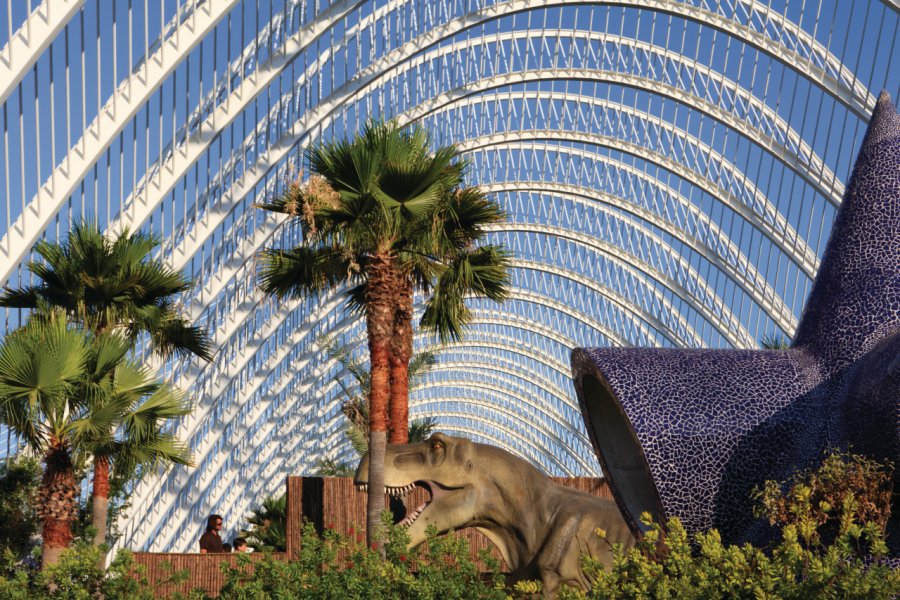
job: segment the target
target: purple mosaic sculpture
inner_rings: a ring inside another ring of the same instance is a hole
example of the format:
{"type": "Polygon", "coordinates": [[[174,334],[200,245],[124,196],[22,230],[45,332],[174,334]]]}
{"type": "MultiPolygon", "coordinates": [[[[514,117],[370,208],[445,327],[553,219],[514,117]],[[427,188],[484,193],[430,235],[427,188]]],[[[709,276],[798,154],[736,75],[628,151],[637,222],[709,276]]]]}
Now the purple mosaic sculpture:
{"type": "MultiPolygon", "coordinates": [[[[768,525],[752,518],[750,491],[767,479],[784,480],[797,469],[816,465],[827,448],[846,448],[900,464],[900,162],[900,116],[884,91],[878,100],[798,330],[790,350],[708,350],[595,348],[574,350],[572,360],[577,395],[592,443],[619,505],[634,531],[641,529],[637,519],[645,510],[659,520],[677,515],[692,532],[717,527],[726,541],[764,543],[773,535],[768,525]]],[[[892,556],[900,556],[900,514],[888,524],[892,556]]]]}

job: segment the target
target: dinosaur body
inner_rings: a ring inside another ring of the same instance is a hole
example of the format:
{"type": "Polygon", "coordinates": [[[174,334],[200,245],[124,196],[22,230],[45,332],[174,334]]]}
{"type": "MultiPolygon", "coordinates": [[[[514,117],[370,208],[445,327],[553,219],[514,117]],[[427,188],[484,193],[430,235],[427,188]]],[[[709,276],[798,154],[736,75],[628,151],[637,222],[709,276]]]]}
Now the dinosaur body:
{"type": "MultiPolygon", "coordinates": [[[[400,523],[408,528],[411,549],[424,541],[426,528],[433,525],[441,533],[474,526],[496,545],[510,569],[513,580],[541,579],[545,597],[553,597],[560,584],[568,583],[587,589],[590,585],[581,570],[581,556],[590,555],[607,565],[612,564],[611,543],[621,543],[630,548],[634,539],[615,502],[555,484],[533,466],[501,449],[459,438],[437,434],[421,444],[388,445],[385,462],[385,482],[388,493],[400,495],[416,486],[427,488],[433,498],[413,511],[400,523]],[[607,531],[605,541],[596,534],[597,528],[607,531]]],[[[367,484],[368,460],[367,454],[361,462],[355,476],[356,485],[367,484]]]]}

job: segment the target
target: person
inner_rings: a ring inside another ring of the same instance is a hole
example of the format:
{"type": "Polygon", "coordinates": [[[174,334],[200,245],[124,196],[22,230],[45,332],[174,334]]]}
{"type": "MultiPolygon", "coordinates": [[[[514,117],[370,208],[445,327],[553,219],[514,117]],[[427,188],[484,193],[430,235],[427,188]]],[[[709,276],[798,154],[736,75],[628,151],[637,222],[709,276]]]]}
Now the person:
{"type": "Polygon", "coordinates": [[[251,553],[252,549],[248,547],[246,539],[242,537],[236,537],[233,541],[233,546],[234,552],[251,553]]]}
{"type": "Polygon", "coordinates": [[[223,543],[223,551],[226,553],[230,553],[232,552],[232,548],[231,544],[227,543],[223,543]]]}
{"type": "Polygon", "coordinates": [[[222,528],[223,520],[221,515],[213,514],[209,516],[205,533],[201,536],[199,544],[201,554],[212,553],[220,553],[225,552],[219,532],[222,528]]]}

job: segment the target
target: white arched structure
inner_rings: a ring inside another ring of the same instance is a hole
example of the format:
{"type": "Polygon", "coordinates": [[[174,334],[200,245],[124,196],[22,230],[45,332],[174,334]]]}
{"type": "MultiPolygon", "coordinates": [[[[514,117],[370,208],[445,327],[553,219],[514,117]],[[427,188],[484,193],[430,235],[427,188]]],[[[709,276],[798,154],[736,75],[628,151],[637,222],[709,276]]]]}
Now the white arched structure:
{"type": "MultiPolygon", "coordinates": [[[[213,362],[147,360],[191,397],[195,410],[174,428],[194,451],[198,467],[146,474],[133,491],[120,545],[149,550],[188,550],[207,512],[228,513],[235,528],[258,497],[280,491],[285,474],[312,473],[321,458],[353,459],[342,429],[340,384],[348,375],[322,351],[320,336],[344,339],[357,357],[365,358],[364,325],[347,311],[342,291],[281,303],[262,297],[256,287],[254,258],[262,248],[296,245],[298,228],[252,206],[272,198],[303,173],[303,151],[313,143],[354,134],[371,115],[426,127],[436,145],[457,144],[469,162],[468,182],[484,186],[510,216],[486,235],[514,252],[510,299],[501,305],[471,298],[474,321],[465,340],[438,348],[438,364],[411,393],[411,417],[435,416],[441,429],[499,445],[554,474],[598,474],[576,404],[567,365],[572,347],[613,345],[753,348],[765,335],[792,335],[876,95],[900,90],[900,12],[894,0],[758,0],[581,0],[332,0],[184,0],[144,3],[116,0],[0,0],[0,264],[0,285],[26,284],[33,242],[63,237],[75,219],[95,219],[111,233],[138,228],[161,236],[160,259],[192,276],[197,284],[178,301],[185,315],[209,329],[216,352],[213,362]]],[[[6,332],[28,317],[20,311],[3,311],[6,332]]],[[[11,452],[16,439],[3,432],[0,446],[11,452]]],[[[436,348],[432,338],[419,336],[417,348],[436,348]]]]}

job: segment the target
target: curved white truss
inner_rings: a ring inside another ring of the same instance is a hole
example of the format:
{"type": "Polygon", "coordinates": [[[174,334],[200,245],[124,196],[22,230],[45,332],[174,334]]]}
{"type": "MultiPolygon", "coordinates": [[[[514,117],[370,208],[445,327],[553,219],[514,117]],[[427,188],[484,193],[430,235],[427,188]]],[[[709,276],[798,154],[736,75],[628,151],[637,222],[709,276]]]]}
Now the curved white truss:
{"type": "Polygon", "coordinates": [[[61,30],[82,7],[85,0],[59,0],[55,2],[45,2],[37,6],[0,52],[0,104],[4,103],[47,47],[51,44],[61,30]]]}
{"type": "MultiPolygon", "coordinates": [[[[351,134],[373,113],[437,130],[436,143],[457,143],[473,166],[469,177],[501,200],[512,219],[488,232],[490,242],[506,241],[514,251],[511,298],[503,307],[470,298],[475,317],[468,339],[444,349],[449,357],[412,396],[411,415],[438,415],[443,429],[495,443],[559,474],[597,473],[571,393],[566,354],[578,344],[753,347],[764,332],[792,333],[844,188],[843,179],[879,89],[900,86],[900,45],[888,43],[900,26],[896,0],[859,1],[847,12],[824,0],[787,0],[783,12],[762,1],[588,0],[338,0],[328,3],[213,0],[118,4],[100,18],[104,0],[44,0],[32,13],[7,0],[8,30],[0,38],[0,195],[7,199],[0,216],[0,281],[23,282],[21,266],[34,239],[63,236],[73,218],[97,218],[110,232],[141,228],[164,238],[159,257],[199,280],[179,301],[186,315],[209,327],[218,352],[210,365],[180,359],[157,365],[195,400],[196,410],[175,428],[195,449],[199,467],[147,477],[133,489],[133,518],[123,524],[123,545],[178,549],[194,523],[213,507],[246,512],[253,500],[229,492],[241,480],[255,497],[279,490],[286,470],[306,473],[324,453],[347,456],[340,425],[338,373],[315,343],[320,334],[363,340],[362,324],[346,315],[340,289],[320,298],[275,302],[256,291],[254,255],[263,247],[297,243],[297,229],[277,216],[251,209],[279,192],[287,179],[301,176],[303,150],[315,141],[351,134]],[[863,51],[861,31],[885,45],[872,64],[863,51]]],[[[6,310],[8,329],[26,316],[6,310]]]]}
{"type": "Polygon", "coordinates": [[[160,46],[156,53],[145,61],[142,69],[136,69],[126,81],[119,85],[117,91],[100,111],[96,119],[86,128],[83,136],[42,186],[38,193],[0,242],[0,255],[3,259],[0,268],[0,281],[5,281],[65,202],[137,111],[145,106],[149,98],[195,46],[201,42],[209,32],[240,0],[221,0],[207,3],[206,9],[194,10],[195,19],[181,23],[174,35],[160,46]],[[174,47],[168,48],[170,43],[174,43],[174,47]]]}

